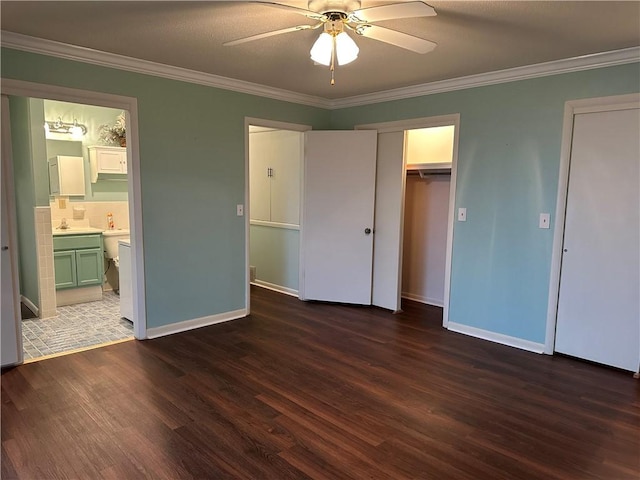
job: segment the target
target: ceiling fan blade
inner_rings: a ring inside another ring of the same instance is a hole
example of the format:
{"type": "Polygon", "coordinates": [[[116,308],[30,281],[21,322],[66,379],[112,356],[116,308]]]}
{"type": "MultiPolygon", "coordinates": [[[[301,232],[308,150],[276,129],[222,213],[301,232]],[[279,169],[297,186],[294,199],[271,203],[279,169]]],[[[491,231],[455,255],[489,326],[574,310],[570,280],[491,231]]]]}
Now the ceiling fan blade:
{"type": "Polygon", "coordinates": [[[313,29],[318,27],[314,25],[300,25],[296,26],[278,30],[263,33],[223,43],[223,46],[233,46],[248,42],[249,42],[278,35],[296,31],[313,29]]]}
{"type": "Polygon", "coordinates": [[[374,25],[370,25],[363,29],[361,35],[370,38],[422,54],[432,51],[437,45],[436,43],[417,37],[394,30],[374,25]]]}
{"type": "Polygon", "coordinates": [[[255,3],[267,6],[281,9],[287,11],[291,13],[296,13],[307,17],[316,20],[322,21],[327,19],[326,15],[316,12],[292,6],[275,2],[261,1],[255,1],[255,3]]]}
{"type": "Polygon", "coordinates": [[[368,8],[357,10],[351,13],[349,18],[355,21],[374,22],[386,20],[405,18],[431,16],[437,16],[436,12],[434,8],[421,1],[412,1],[414,2],[400,3],[368,8]]]}

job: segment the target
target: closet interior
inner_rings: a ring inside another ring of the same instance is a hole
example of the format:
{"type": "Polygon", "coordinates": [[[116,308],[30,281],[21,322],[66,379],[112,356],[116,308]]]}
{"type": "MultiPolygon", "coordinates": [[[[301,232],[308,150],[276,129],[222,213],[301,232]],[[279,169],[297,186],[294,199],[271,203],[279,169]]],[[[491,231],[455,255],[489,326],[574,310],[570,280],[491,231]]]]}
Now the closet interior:
{"type": "Polygon", "coordinates": [[[405,131],[405,152],[406,176],[403,237],[402,286],[401,295],[405,298],[440,307],[444,304],[446,249],[451,180],[451,167],[453,158],[455,125],[446,125],[405,131]]]}

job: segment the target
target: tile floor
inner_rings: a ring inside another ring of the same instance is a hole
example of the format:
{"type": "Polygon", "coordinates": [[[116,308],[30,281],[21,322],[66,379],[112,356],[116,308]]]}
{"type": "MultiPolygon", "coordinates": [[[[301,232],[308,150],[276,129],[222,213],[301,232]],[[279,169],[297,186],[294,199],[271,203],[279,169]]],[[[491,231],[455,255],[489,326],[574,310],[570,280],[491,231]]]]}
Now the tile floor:
{"type": "Polygon", "coordinates": [[[22,321],[22,327],[24,359],[27,360],[66,351],[133,337],[133,328],[132,323],[120,317],[119,302],[119,296],[112,292],[103,292],[103,300],[61,307],[57,307],[58,316],[42,320],[37,318],[22,321]]]}

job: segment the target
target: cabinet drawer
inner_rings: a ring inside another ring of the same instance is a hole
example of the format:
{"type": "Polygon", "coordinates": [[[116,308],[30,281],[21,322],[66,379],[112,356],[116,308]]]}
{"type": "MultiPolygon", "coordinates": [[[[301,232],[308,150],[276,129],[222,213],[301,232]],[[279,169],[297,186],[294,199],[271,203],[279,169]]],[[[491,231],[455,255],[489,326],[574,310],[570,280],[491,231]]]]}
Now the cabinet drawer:
{"type": "Polygon", "coordinates": [[[102,240],[101,235],[71,235],[67,236],[54,236],[53,241],[53,251],[66,250],[73,250],[91,248],[102,248],[102,240]]]}

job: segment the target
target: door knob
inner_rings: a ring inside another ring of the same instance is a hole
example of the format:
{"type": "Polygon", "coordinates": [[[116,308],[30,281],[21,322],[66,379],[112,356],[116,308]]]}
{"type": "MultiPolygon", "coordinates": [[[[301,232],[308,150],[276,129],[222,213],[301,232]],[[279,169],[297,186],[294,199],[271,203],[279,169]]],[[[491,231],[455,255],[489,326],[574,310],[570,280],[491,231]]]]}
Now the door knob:
{"type": "Polygon", "coordinates": [[[364,232],[367,236],[368,235],[373,231],[371,229],[367,227],[368,228],[365,228],[364,232]]]}
{"type": "Polygon", "coordinates": [[[7,246],[2,246],[1,250],[4,251],[8,250],[10,248],[7,246]]]}

